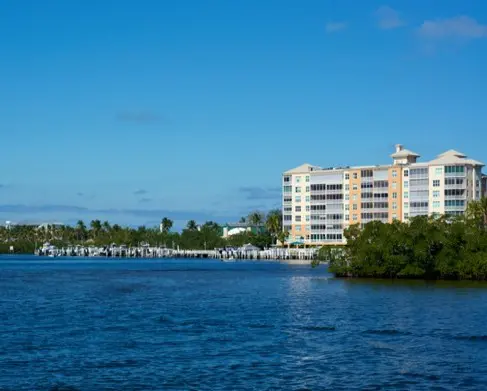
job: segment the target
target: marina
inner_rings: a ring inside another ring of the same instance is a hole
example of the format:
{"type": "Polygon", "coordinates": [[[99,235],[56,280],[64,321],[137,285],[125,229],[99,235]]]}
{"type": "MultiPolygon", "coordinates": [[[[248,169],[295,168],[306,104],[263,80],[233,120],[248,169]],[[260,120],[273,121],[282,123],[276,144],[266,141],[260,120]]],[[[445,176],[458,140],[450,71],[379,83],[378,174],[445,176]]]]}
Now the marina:
{"type": "Polygon", "coordinates": [[[282,260],[311,261],[316,258],[318,249],[314,248],[272,248],[263,250],[249,244],[238,248],[233,248],[229,247],[210,250],[192,250],[174,249],[163,247],[155,247],[147,245],[142,245],[134,247],[130,247],[123,245],[114,245],[101,247],[91,246],[76,246],[59,248],[49,243],[45,243],[42,247],[36,250],[35,254],[39,256],[56,257],[93,257],[116,258],[208,258],[219,259],[227,261],[238,260],[282,260]]]}

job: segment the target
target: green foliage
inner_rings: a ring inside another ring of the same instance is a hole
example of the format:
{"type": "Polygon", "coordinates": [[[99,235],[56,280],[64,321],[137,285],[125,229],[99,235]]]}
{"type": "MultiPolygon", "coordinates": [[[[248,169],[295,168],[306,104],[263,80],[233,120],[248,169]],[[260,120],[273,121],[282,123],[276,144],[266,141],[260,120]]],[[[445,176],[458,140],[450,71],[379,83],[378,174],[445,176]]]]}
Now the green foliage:
{"type": "Polygon", "coordinates": [[[173,224],[171,220],[165,218],[161,220],[162,227],[149,227],[141,226],[135,229],[131,227],[123,227],[117,224],[112,225],[106,221],[95,220],[91,221],[88,229],[84,222],[80,220],[74,227],[68,226],[49,226],[45,228],[39,228],[35,226],[14,226],[9,229],[0,226],[0,253],[9,253],[12,245],[15,253],[33,253],[36,247],[41,247],[44,242],[48,242],[60,248],[77,245],[109,246],[113,243],[117,245],[137,246],[143,243],[147,243],[151,246],[198,250],[206,249],[210,250],[230,246],[241,246],[249,243],[261,248],[269,247],[273,243],[273,238],[270,233],[257,233],[247,232],[226,239],[222,238],[222,229],[218,223],[209,221],[199,226],[194,220],[190,220],[184,230],[180,233],[170,232],[173,224]]]}
{"type": "Polygon", "coordinates": [[[338,276],[347,277],[414,278],[437,279],[466,279],[483,280],[487,279],[487,202],[483,200],[469,203],[467,217],[443,217],[435,219],[426,217],[415,217],[408,223],[395,222],[389,225],[376,221],[366,224],[363,229],[356,225],[350,226],[344,233],[348,243],[341,248],[324,247],[320,250],[315,265],[321,261],[329,261],[329,270],[338,276]]]}

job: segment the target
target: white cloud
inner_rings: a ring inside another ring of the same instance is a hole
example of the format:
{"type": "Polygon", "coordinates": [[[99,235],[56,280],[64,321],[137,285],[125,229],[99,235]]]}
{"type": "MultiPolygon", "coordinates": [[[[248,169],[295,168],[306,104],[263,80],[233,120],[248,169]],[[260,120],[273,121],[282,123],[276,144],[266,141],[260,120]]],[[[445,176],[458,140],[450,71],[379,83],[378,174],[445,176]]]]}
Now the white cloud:
{"type": "Polygon", "coordinates": [[[401,18],[399,12],[388,6],[382,6],[374,12],[375,14],[379,28],[384,29],[392,29],[400,27],[406,24],[401,18]]]}
{"type": "Polygon", "coordinates": [[[474,19],[467,16],[457,16],[452,18],[446,19],[428,20],[424,21],[417,31],[420,36],[424,38],[440,40],[443,39],[468,39],[483,38],[487,37],[487,25],[483,25],[479,23],[474,19]]]}
{"type": "Polygon", "coordinates": [[[331,33],[341,31],[347,28],[348,27],[347,23],[343,22],[330,22],[326,24],[326,32],[331,33]]]}

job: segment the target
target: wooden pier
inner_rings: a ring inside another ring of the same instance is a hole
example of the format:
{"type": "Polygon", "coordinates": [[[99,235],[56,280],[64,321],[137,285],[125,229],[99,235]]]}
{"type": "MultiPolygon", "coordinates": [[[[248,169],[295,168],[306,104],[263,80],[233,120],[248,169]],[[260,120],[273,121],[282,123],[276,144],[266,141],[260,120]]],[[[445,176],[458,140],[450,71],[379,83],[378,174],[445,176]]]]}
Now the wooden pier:
{"type": "Polygon", "coordinates": [[[207,258],[218,259],[226,261],[233,260],[262,260],[289,261],[293,260],[300,261],[311,261],[316,258],[317,252],[317,248],[274,248],[262,250],[255,248],[251,248],[244,246],[241,248],[229,248],[209,250],[192,250],[170,249],[163,247],[140,246],[138,247],[116,246],[99,247],[91,246],[88,247],[78,246],[63,248],[57,248],[46,243],[42,248],[37,250],[36,254],[41,256],[58,257],[88,257],[111,258],[207,258]]]}

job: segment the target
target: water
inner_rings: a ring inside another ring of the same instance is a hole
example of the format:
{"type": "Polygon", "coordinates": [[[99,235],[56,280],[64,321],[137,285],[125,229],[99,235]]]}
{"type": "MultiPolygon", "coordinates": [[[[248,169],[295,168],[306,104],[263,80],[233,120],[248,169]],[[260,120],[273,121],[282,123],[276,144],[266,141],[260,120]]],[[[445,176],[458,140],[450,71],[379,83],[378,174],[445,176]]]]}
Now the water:
{"type": "Polygon", "coordinates": [[[393,283],[386,281],[349,281],[333,279],[323,267],[295,266],[273,263],[223,263],[211,260],[74,260],[2,257],[0,261],[0,390],[279,390],[377,390],[381,389],[408,390],[483,390],[487,382],[487,285],[476,283],[452,283],[428,284],[421,282],[393,283]]]}

